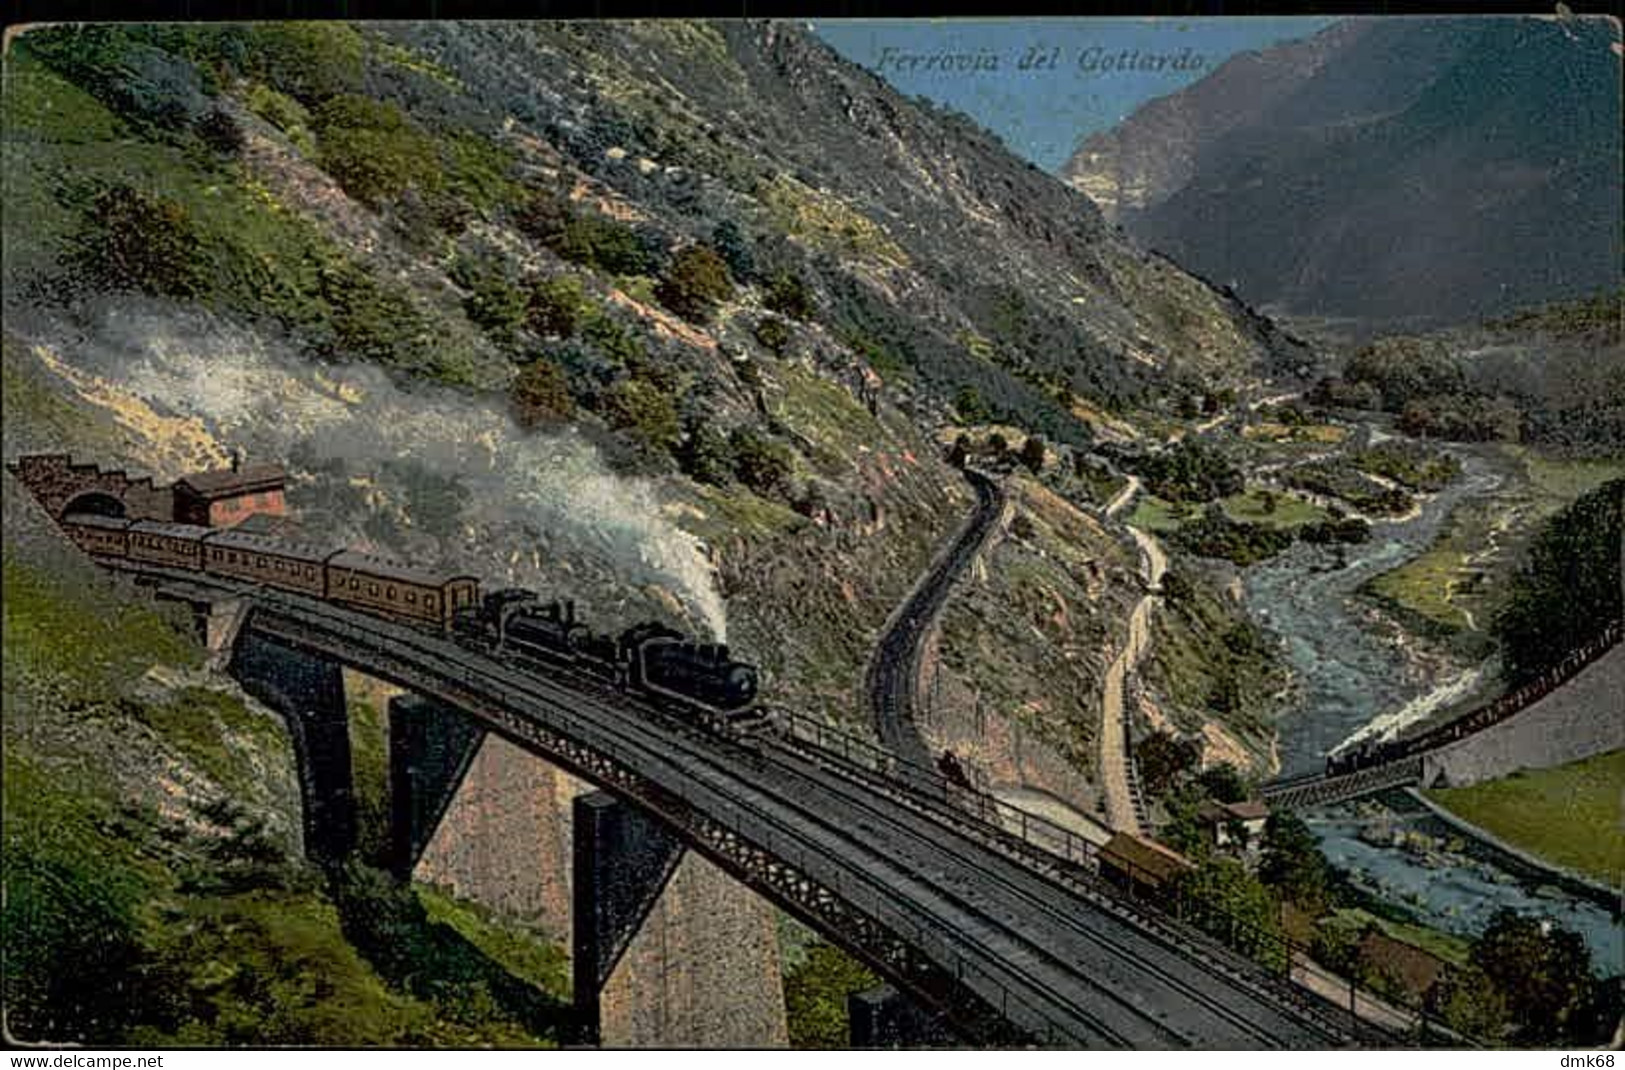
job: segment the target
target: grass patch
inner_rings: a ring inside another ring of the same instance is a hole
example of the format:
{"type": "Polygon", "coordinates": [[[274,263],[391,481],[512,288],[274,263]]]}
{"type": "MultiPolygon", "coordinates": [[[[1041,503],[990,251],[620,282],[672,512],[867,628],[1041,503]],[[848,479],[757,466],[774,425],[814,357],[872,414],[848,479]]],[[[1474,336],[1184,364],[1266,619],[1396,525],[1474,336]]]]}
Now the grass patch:
{"type": "Polygon", "coordinates": [[[95,585],[77,584],[14,559],[8,550],[3,567],[4,635],[4,669],[7,674],[39,674],[69,681],[73,695],[96,702],[124,692],[156,662],[196,668],[201,662],[201,649],[150,607],[105,596],[95,585]]]}
{"type": "Polygon", "coordinates": [[[1567,502],[1595,489],[1611,479],[1625,475],[1625,459],[1566,459],[1544,455],[1526,447],[1507,445],[1502,448],[1523,462],[1529,480],[1541,494],[1567,502]]]}
{"type": "Polygon", "coordinates": [[[1265,507],[1269,491],[1252,486],[1242,494],[1223,499],[1220,504],[1226,515],[1238,522],[1253,523],[1281,529],[1293,528],[1330,519],[1330,514],[1321,508],[1290,494],[1274,492],[1274,510],[1265,507]]]}
{"type": "Polygon", "coordinates": [[[1464,788],[1428,790],[1428,798],[1503,840],[1564,867],[1616,885],[1625,869],[1625,833],[1620,824],[1621,785],[1625,783],[1625,750],[1618,750],[1551,769],[1521,771],[1505,778],[1464,788]]]}
{"type": "Polygon", "coordinates": [[[513,976],[534,986],[562,1001],[571,999],[572,977],[567,953],[542,934],[502,918],[475,903],[455,897],[440,888],[419,884],[413,889],[431,921],[447,925],[513,976]]]}
{"type": "Polygon", "coordinates": [[[1142,493],[1137,500],[1135,508],[1127,522],[1131,525],[1151,532],[1166,533],[1178,530],[1185,523],[1199,518],[1205,513],[1204,506],[1170,502],[1154,495],[1142,493]]]}
{"type": "Polygon", "coordinates": [[[1368,585],[1372,593],[1451,632],[1462,630],[1477,623],[1451,601],[1454,590],[1464,577],[1462,567],[1468,558],[1466,554],[1453,548],[1441,547],[1427,551],[1403,565],[1375,577],[1368,585]]]}

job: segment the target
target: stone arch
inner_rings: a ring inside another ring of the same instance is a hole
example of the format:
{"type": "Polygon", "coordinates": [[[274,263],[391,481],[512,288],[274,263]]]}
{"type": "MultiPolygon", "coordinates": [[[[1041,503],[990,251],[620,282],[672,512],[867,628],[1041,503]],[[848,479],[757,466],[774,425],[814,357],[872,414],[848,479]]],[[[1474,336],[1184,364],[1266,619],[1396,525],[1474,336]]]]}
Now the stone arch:
{"type": "Polygon", "coordinates": [[[126,508],[123,499],[99,490],[93,490],[75,495],[66,502],[62,511],[64,516],[76,513],[83,513],[121,519],[126,516],[126,508]]]}

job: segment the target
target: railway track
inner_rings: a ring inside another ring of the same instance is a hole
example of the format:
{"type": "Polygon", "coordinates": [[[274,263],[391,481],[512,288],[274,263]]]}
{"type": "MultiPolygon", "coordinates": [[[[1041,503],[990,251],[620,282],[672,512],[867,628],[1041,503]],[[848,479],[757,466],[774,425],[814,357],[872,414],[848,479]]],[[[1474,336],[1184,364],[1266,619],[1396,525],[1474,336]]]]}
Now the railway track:
{"type": "Polygon", "coordinates": [[[915,716],[917,706],[916,683],[925,638],[946,602],[954,580],[979,551],[1003,509],[1005,497],[997,482],[983,473],[970,469],[964,470],[978,497],[977,509],[896,612],[877,643],[865,674],[865,688],[878,737],[888,749],[914,765],[930,766],[930,754],[919,733],[915,716]]]}
{"type": "Polygon", "coordinates": [[[325,629],[330,641],[388,664],[430,666],[451,693],[484,692],[487,703],[515,711],[550,732],[567,731],[701,808],[903,937],[1034,1039],[1064,1045],[1155,1047],[1333,1046],[1347,1043],[1347,1036],[1267,991],[1238,984],[1195,949],[1137,924],[1121,910],[1076,894],[936,814],[901,805],[893,795],[828,768],[826,763],[774,747],[755,749],[701,733],[599,682],[556,669],[546,677],[521,672],[449,640],[262,590],[257,597],[274,615],[293,621],[283,637],[304,646],[325,629]]]}

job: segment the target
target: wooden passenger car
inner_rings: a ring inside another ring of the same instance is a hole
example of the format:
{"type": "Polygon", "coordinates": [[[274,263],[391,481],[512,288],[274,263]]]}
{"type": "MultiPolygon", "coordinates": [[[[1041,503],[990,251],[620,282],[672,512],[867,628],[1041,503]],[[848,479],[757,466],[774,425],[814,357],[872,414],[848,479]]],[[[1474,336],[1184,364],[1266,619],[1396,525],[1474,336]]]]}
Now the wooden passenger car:
{"type": "Polygon", "coordinates": [[[473,607],[478,601],[478,580],[472,576],[423,570],[390,559],[345,549],[329,558],[326,570],[328,601],[411,622],[449,628],[455,613],[464,606],[473,607]]]}
{"type": "Polygon", "coordinates": [[[101,556],[126,557],[127,553],[129,521],[125,519],[85,513],[74,513],[62,517],[61,526],[73,542],[89,554],[101,556]]]}
{"type": "Polygon", "coordinates": [[[217,531],[205,540],[203,558],[205,571],[264,584],[319,598],[325,594],[325,561],[332,553],[332,548],[313,543],[294,541],[234,530],[217,531]]]}
{"type": "Polygon", "coordinates": [[[184,569],[200,570],[202,538],[210,533],[211,529],[190,525],[141,520],[131,523],[128,529],[128,544],[127,555],[130,559],[184,569]]]}

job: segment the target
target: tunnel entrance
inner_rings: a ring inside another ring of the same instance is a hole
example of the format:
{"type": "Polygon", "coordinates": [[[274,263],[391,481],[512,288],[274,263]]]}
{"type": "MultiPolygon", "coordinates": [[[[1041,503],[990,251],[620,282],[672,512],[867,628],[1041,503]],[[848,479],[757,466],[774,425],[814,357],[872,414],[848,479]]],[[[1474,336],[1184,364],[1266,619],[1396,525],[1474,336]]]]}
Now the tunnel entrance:
{"type": "Polygon", "coordinates": [[[126,516],[125,506],[122,500],[112,495],[101,492],[89,492],[76,496],[68,501],[63,510],[63,516],[79,513],[122,519],[126,516]]]}

